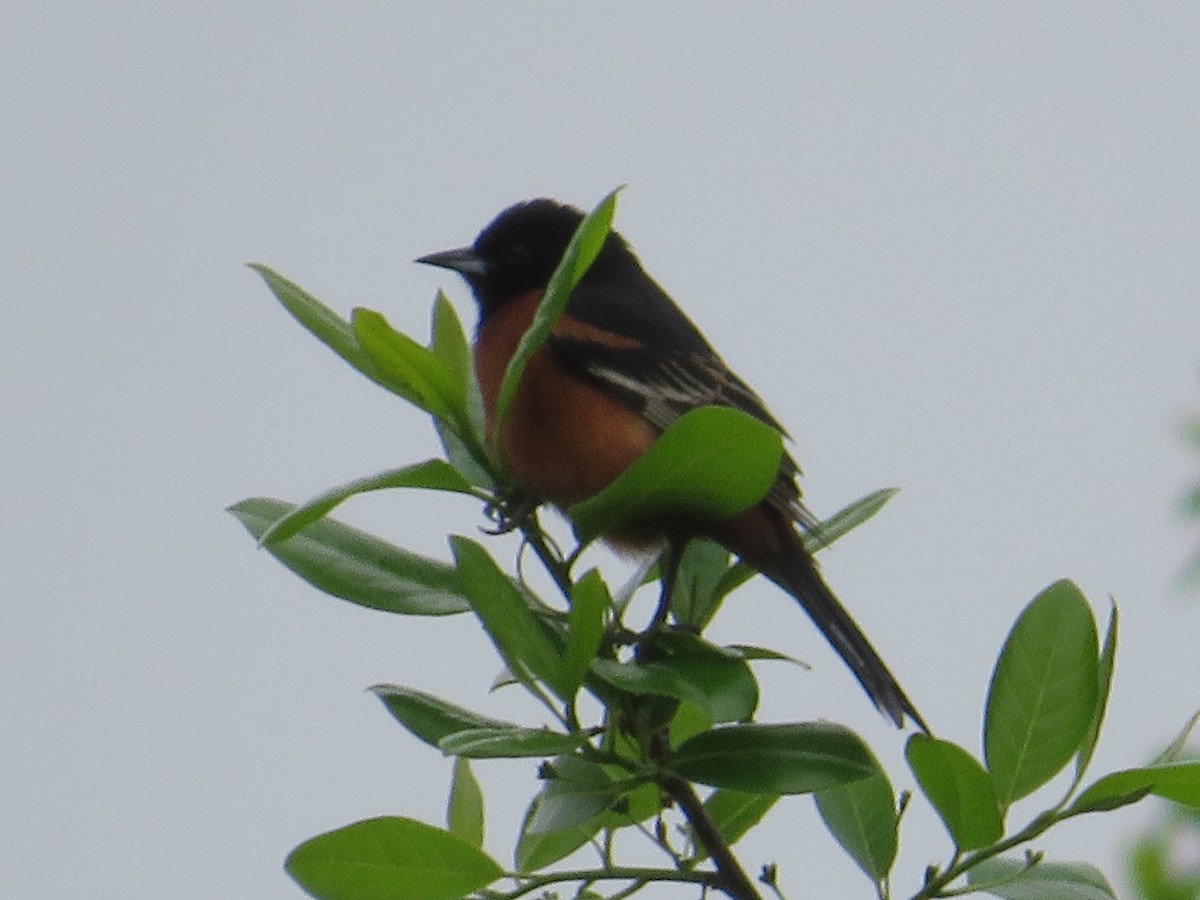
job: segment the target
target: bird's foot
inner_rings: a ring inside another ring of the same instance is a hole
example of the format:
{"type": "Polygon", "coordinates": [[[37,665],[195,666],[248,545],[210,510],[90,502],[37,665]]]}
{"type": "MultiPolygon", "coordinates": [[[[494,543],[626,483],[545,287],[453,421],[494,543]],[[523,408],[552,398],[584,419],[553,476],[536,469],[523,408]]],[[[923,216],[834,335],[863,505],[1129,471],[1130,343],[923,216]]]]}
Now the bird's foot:
{"type": "Polygon", "coordinates": [[[485,506],[484,515],[495,527],[489,528],[481,526],[480,530],[484,533],[495,536],[509,533],[521,529],[541,502],[531,495],[522,493],[509,496],[500,496],[485,506]]]}

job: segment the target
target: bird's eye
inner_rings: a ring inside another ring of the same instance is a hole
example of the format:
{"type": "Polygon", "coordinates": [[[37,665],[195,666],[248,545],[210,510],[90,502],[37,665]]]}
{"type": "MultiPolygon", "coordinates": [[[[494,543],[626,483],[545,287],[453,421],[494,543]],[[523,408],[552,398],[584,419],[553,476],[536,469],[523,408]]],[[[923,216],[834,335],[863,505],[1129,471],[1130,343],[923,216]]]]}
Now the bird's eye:
{"type": "Polygon", "coordinates": [[[508,248],[505,252],[504,256],[506,264],[514,268],[523,266],[528,263],[530,256],[530,252],[527,246],[523,244],[515,244],[508,248]]]}

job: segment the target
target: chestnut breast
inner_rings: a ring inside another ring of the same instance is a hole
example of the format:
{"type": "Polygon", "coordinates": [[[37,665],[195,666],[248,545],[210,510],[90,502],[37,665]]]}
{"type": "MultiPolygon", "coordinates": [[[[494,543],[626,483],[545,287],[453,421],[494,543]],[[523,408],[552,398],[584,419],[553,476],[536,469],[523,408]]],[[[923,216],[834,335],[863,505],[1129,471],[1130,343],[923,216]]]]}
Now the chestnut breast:
{"type": "MultiPolygon", "coordinates": [[[[599,492],[653,444],[659,432],[620,404],[560,367],[549,348],[541,347],[529,360],[498,441],[493,436],[496,401],[506,366],[536,312],[542,291],[531,291],[492,311],[478,327],[474,360],[486,412],[489,445],[498,449],[502,458],[498,461],[524,490],[565,508],[599,492]]],[[[554,333],[576,338],[601,341],[611,346],[639,346],[635,341],[615,336],[563,315],[556,324],[554,333]]]]}

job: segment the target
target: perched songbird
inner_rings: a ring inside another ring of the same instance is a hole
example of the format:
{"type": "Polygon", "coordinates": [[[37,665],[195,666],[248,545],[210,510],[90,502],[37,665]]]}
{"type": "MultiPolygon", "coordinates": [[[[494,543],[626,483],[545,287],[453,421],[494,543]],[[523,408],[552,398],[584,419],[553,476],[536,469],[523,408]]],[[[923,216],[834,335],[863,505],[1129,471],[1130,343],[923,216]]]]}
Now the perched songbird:
{"type": "MultiPolygon", "coordinates": [[[[546,344],[530,359],[499,434],[489,436],[500,451],[502,464],[518,486],[537,500],[550,502],[564,509],[599,492],[653,445],[658,436],[684,413],[710,404],[737,408],[784,432],[754,391],[728,367],[697,328],[642,267],[624,239],[611,231],[596,259],[579,282],[546,344]]],[[[867,691],[874,704],[901,728],[907,715],[925,729],[921,716],[855,622],[822,579],[795,528],[812,528],[818,521],[801,502],[795,459],[785,453],[775,482],[761,503],[728,520],[654,522],[655,535],[640,530],[615,536],[615,543],[666,539],[673,563],[689,537],[706,536],[719,542],[796,598],[867,691]]],[[[548,199],[537,199],[505,209],[470,246],[427,255],[416,261],[460,272],[471,288],[480,309],[473,360],[492,432],[497,395],[507,365],[536,310],[550,278],[584,216],[579,210],[548,199]]]]}

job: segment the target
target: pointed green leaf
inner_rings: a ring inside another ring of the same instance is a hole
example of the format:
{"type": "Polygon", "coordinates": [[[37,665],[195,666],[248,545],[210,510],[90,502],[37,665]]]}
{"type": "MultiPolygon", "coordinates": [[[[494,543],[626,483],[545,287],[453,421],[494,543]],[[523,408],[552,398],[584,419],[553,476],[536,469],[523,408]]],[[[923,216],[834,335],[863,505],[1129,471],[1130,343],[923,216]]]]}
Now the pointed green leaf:
{"type": "Polygon", "coordinates": [[[602,813],[582,823],[567,829],[547,832],[532,832],[529,826],[537,817],[544,795],[538,794],[531,803],[526,812],[519,835],[514,854],[514,861],[518,871],[526,874],[538,871],[569,855],[585,844],[603,828],[606,816],[602,813]]]}
{"type": "Polygon", "coordinates": [[[1150,766],[1158,766],[1178,761],[1180,756],[1186,748],[1192,733],[1200,719],[1200,711],[1196,711],[1189,719],[1177,735],[1151,762],[1150,766]]]}
{"type": "Polygon", "coordinates": [[[844,727],[822,722],[769,725],[736,725],[717,728],[702,733],[684,742],[664,764],[672,772],[688,780],[716,787],[755,793],[794,794],[813,792],[871,776],[878,770],[869,750],[858,736],[844,727]]]}
{"type": "Polygon", "coordinates": [[[719,605],[727,596],[759,574],[755,569],[742,562],[735,562],[724,574],[718,584],[715,592],[716,602],[710,617],[714,614],[719,605]]]}
{"type": "MultiPolygon", "coordinates": [[[[780,798],[776,795],[717,789],[705,800],[704,807],[727,844],[732,846],[752,828],[760,822],[780,798]]],[[[708,853],[701,843],[696,842],[697,851],[696,862],[708,857],[708,853]]]]}
{"type": "MultiPolygon", "coordinates": [[[[470,607],[461,592],[459,577],[454,568],[443,563],[410,553],[357,529],[332,519],[325,519],[308,525],[288,541],[265,547],[269,553],[302,578],[324,592],[367,608],[412,615],[447,615],[466,611],[470,607]]],[[[269,526],[295,508],[291,504],[271,498],[251,498],[227,508],[257,540],[269,526]]]]}
{"type": "Polygon", "coordinates": [[[460,731],[446,736],[439,743],[439,748],[447,755],[475,758],[526,758],[547,757],[574,751],[584,742],[585,738],[544,729],[533,729],[513,726],[504,728],[479,728],[460,731]]]}
{"type": "Polygon", "coordinates": [[[493,471],[492,465],[480,451],[455,433],[450,427],[438,420],[433,419],[435,430],[450,463],[468,483],[489,492],[494,492],[499,481],[493,471]]]}
{"type": "Polygon", "coordinates": [[[758,701],[757,683],[746,661],[738,654],[725,650],[684,632],[671,632],[656,635],[648,646],[650,662],[619,662],[603,659],[593,660],[592,672],[613,686],[637,695],[656,694],[689,701],[697,705],[715,722],[746,721],[752,716],[758,701]]]}
{"type": "Polygon", "coordinates": [[[567,831],[590,821],[609,808],[630,787],[613,781],[603,767],[574,755],[555,758],[550,768],[550,774],[527,828],[532,834],[567,831]]]}
{"type": "MultiPolygon", "coordinates": [[[[458,439],[470,457],[474,466],[490,467],[485,447],[485,416],[482,399],[474,368],[473,353],[455,309],[443,292],[439,291],[435,301],[432,325],[431,349],[451,378],[453,386],[452,413],[451,419],[454,427],[461,435],[458,439]]],[[[470,473],[457,466],[468,480],[473,482],[470,473]]]]}
{"type": "Polygon", "coordinates": [[[776,661],[787,662],[807,670],[812,668],[806,662],[775,650],[754,645],[738,644],[726,645],[724,649],[736,653],[746,660],[755,661],[776,661]]]}
{"type": "Polygon", "coordinates": [[[463,591],[497,649],[514,675],[522,679],[531,675],[551,687],[562,699],[569,700],[574,692],[567,690],[560,651],[543,624],[532,611],[526,598],[518,588],[499,568],[484,548],[477,543],[461,536],[451,536],[450,543],[457,563],[463,591]]]}
{"type": "Polygon", "coordinates": [[[292,537],[307,525],[320,519],[345,500],[357,494],[386,489],[401,488],[429,489],[466,494],[472,494],[472,486],[456,469],[444,460],[431,459],[422,462],[363,477],[331,489],[292,509],[269,527],[260,538],[260,544],[277,544],[292,537]]]}
{"type": "MultiPolygon", "coordinates": [[[[899,489],[892,488],[878,490],[856,501],[820,523],[812,531],[801,533],[802,540],[808,552],[814,552],[830,545],[877,514],[890,499],[898,493],[899,489]]],[[[705,605],[694,610],[684,606],[682,619],[677,611],[676,616],[680,621],[702,627],[708,623],[726,597],[758,574],[756,570],[740,562],[735,562],[724,570],[709,596],[700,595],[705,605]]],[[[705,541],[692,541],[688,549],[705,541]]]]}
{"type": "Polygon", "coordinates": [[[1024,860],[994,856],[967,871],[968,882],[976,889],[1007,900],[1115,900],[1116,894],[1101,871],[1088,863],[1059,863],[1042,861],[1030,867],[1024,860]]]}
{"type": "Polygon", "coordinates": [[[1098,641],[1095,622],[1085,597],[1072,582],[1063,580],[1046,588],[1023,611],[1006,640],[994,673],[988,695],[984,741],[986,762],[1002,809],[1041,786],[1062,769],[1082,745],[1095,712],[1098,687],[1098,641]]]}
{"type": "Polygon", "coordinates": [[[449,736],[461,732],[485,729],[520,729],[519,725],[484,716],[426,693],[395,684],[378,684],[369,689],[380,699],[391,714],[419,739],[439,749],[442,741],[449,736]]]}
{"type": "Polygon", "coordinates": [[[573,585],[571,591],[571,607],[568,617],[568,632],[567,643],[563,656],[563,672],[564,686],[572,696],[582,684],[591,664],[596,657],[604,632],[606,612],[612,607],[612,601],[608,589],[598,570],[592,569],[573,585]]]}
{"type": "Polygon", "coordinates": [[[478,441],[482,440],[484,425],[483,405],[475,375],[472,350],[467,341],[464,329],[453,306],[443,292],[439,291],[435,300],[432,324],[432,350],[452,377],[455,388],[455,406],[461,408],[466,420],[471,424],[473,434],[478,441]]]}
{"type": "Polygon", "coordinates": [[[644,784],[615,799],[612,808],[576,826],[555,832],[530,832],[529,825],[537,816],[544,794],[539,794],[529,806],[517,838],[516,852],[514,857],[518,871],[535,872],[573,853],[595,836],[602,829],[617,830],[658,815],[662,809],[658,785],[644,784]]]}
{"type": "Polygon", "coordinates": [[[875,774],[865,778],[822,790],[814,794],[819,813],[836,840],[870,879],[878,884],[886,880],[896,860],[898,817],[893,789],[882,769],[877,767],[875,774]]]}
{"type": "Polygon", "coordinates": [[[709,406],[687,412],[668,428],[653,446],[599,494],[571,508],[569,515],[583,543],[629,522],[648,519],[668,513],[699,521],[717,521],[729,518],[760,501],[776,479],[783,450],[779,432],[754,417],[730,407],[709,406]]]}
{"type": "Polygon", "coordinates": [[[355,335],[394,391],[410,402],[463,433],[460,403],[456,403],[455,376],[434,352],[394,329],[380,313],[364,308],[355,308],[351,319],[355,335]]]}
{"type": "Polygon", "coordinates": [[[449,831],[475,848],[482,848],[484,836],[484,800],[481,788],[472,771],[468,759],[459,757],[455,760],[447,813],[447,823],[449,831]]]}
{"type": "Polygon", "coordinates": [[[1068,810],[1068,815],[1111,809],[1134,802],[1151,793],[1200,811],[1200,762],[1181,762],[1159,766],[1152,766],[1121,771],[1105,776],[1082,792],[1068,810]]]}
{"type": "Polygon", "coordinates": [[[573,290],[601,250],[608,236],[615,211],[617,188],[605,197],[581,222],[551,278],[530,326],[522,337],[508,364],[497,395],[494,433],[501,433],[510,406],[528,361],[545,342],[557,320],[565,309],[573,290]]]}
{"type": "Polygon", "coordinates": [[[448,832],[408,818],[385,817],[367,820],[317,836],[295,848],[286,861],[287,872],[312,896],[326,900],[456,900],[493,882],[504,874],[500,866],[477,848],[448,832]]]}
{"type": "Polygon", "coordinates": [[[359,342],[350,323],[338,315],[300,287],[262,264],[252,263],[248,266],[262,277],[271,291],[285,308],[299,323],[362,374],[386,387],[386,379],[359,342]]]}
{"type": "Polygon", "coordinates": [[[892,497],[899,493],[899,488],[878,489],[867,496],[861,498],[823,521],[813,531],[801,534],[806,548],[811,554],[830,545],[875,516],[892,497]]]}
{"type": "Polygon", "coordinates": [[[1091,761],[1103,723],[1111,690],[1117,644],[1119,616],[1117,607],[1114,601],[1111,608],[1103,646],[1098,660],[1097,677],[1097,693],[1094,713],[1076,759],[1076,778],[1081,779],[1091,761]]]}
{"type": "Polygon", "coordinates": [[[970,850],[989,846],[1003,835],[1003,823],[999,806],[991,780],[981,764],[962,748],[948,741],[937,739],[921,734],[913,734],[906,745],[906,758],[923,792],[938,813],[959,850],[970,850]]]}

